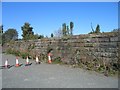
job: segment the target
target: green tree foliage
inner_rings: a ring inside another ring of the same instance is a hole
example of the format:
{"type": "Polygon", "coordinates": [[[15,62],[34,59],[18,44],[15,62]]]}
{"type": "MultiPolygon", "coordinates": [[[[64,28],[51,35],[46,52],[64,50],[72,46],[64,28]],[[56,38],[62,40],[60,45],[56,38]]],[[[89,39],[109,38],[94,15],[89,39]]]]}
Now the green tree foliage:
{"type": "Polygon", "coordinates": [[[0,28],[0,33],[3,33],[3,25],[1,25],[0,28]]]}
{"type": "Polygon", "coordinates": [[[67,29],[66,31],[67,27],[66,29],[66,23],[63,23],[62,26],[63,37],[64,36],[68,35],[67,34],[67,29]]]}
{"type": "Polygon", "coordinates": [[[32,38],[35,39],[40,39],[45,37],[42,35],[35,34],[35,36],[34,34],[32,38]]]}
{"type": "Polygon", "coordinates": [[[74,23],[72,22],[70,22],[70,34],[73,35],[73,31],[74,23]]]}
{"type": "Polygon", "coordinates": [[[110,32],[120,32],[120,28],[116,29],[114,29],[110,32]]]}
{"type": "Polygon", "coordinates": [[[6,31],[5,32],[4,34],[3,32],[2,38],[3,44],[7,42],[10,42],[12,40],[17,40],[18,38],[18,31],[17,33],[16,29],[11,29],[13,28],[9,29],[6,31]]]}
{"type": "Polygon", "coordinates": [[[3,25],[1,25],[0,28],[0,44],[2,44],[2,39],[3,29],[3,25]]]}
{"type": "Polygon", "coordinates": [[[23,32],[23,34],[22,35],[24,40],[28,40],[37,39],[45,38],[44,37],[43,35],[34,34],[33,29],[33,27],[30,27],[30,24],[26,22],[25,24],[24,22],[24,24],[21,28],[23,32]]]}
{"type": "Polygon", "coordinates": [[[44,38],[44,35],[39,35],[38,39],[44,38]]]}
{"type": "Polygon", "coordinates": [[[55,35],[54,33],[55,37],[65,37],[71,35],[73,35],[73,31],[74,23],[72,22],[70,22],[70,28],[68,24],[67,26],[66,23],[63,23],[62,26],[62,30],[61,28],[57,31],[55,31],[55,35]]]}
{"type": "Polygon", "coordinates": [[[54,36],[52,32],[51,35],[52,38],[54,36]]]}
{"type": "Polygon", "coordinates": [[[100,25],[98,23],[94,32],[94,30],[92,26],[91,25],[92,31],[88,34],[96,34],[101,33],[100,30],[100,25]]]}
{"type": "Polygon", "coordinates": [[[69,26],[67,24],[67,35],[71,34],[69,32],[69,26]]]}
{"type": "Polygon", "coordinates": [[[95,33],[100,33],[100,28],[99,23],[96,28],[95,33]]]}
{"type": "Polygon", "coordinates": [[[32,31],[33,27],[30,27],[30,24],[26,22],[27,23],[23,23],[25,24],[21,27],[23,34],[22,35],[24,40],[27,40],[35,38],[34,37],[34,32],[32,31]]]}

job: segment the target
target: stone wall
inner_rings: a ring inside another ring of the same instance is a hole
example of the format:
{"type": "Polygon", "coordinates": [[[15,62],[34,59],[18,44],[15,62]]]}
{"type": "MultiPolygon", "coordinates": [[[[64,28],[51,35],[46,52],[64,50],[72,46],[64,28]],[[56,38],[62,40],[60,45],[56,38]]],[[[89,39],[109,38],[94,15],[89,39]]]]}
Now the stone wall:
{"type": "Polygon", "coordinates": [[[46,38],[37,40],[21,41],[17,41],[13,43],[10,43],[4,46],[5,51],[8,48],[12,48],[16,50],[25,51],[30,53],[32,57],[33,56],[38,55],[39,57],[42,55],[47,55],[47,51],[50,49],[52,49],[53,59],[57,57],[60,57],[62,61],[66,63],[73,64],[84,63],[84,65],[87,61],[87,63],[91,62],[92,63],[95,59],[98,63],[97,66],[104,65],[111,65],[111,61],[113,65],[115,62],[117,65],[119,55],[120,41],[119,43],[120,37],[119,33],[115,32],[108,32],[110,33],[94,34],[77,35],[70,37],[70,36],[68,37],[56,39],[54,38],[46,38]]]}

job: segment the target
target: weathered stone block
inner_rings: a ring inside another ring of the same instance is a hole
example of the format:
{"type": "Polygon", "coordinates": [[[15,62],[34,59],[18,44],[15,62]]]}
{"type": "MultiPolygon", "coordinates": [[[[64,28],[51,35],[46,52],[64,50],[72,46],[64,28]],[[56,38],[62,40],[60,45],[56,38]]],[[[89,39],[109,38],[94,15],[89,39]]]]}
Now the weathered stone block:
{"type": "Polygon", "coordinates": [[[84,47],[94,47],[94,43],[85,43],[84,47]]]}
{"type": "Polygon", "coordinates": [[[113,42],[117,42],[118,41],[118,37],[110,37],[110,41],[113,42]]]}
{"type": "Polygon", "coordinates": [[[98,42],[109,42],[110,41],[109,38],[98,38],[98,42]]]}
{"type": "Polygon", "coordinates": [[[117,46],[117,42],[108,42],[110,43],[107,42],[105,43],[101,43],[100,42],[99,47],[104,48],[116,48],[117,46]]]}

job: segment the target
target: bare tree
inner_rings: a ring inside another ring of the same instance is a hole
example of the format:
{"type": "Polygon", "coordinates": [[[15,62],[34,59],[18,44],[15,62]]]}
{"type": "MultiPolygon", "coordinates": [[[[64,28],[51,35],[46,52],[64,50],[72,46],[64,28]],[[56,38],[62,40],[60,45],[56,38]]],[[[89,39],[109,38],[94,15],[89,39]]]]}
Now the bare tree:
{"type": "Polygon", "coordinates": [[[60,28],[54,32],[54,37],[59,37],[59,38],[63,36],[62,29],[60,28]]]}

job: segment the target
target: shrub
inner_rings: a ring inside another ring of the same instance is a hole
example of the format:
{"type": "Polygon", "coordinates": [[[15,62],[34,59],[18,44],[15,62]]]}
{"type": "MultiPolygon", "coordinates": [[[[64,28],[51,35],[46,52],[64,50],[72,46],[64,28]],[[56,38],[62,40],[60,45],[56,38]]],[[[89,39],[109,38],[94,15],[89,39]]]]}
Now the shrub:
{"type": "Polygon", "coordinates": [[[53,61],[54,64],[61,64],[62,62],[60,57],[56,57],[53,61]]]}
{"type": "Polygon", "coordinates": [[[20,51],[17,50],[16,52],[15,50],[13,54],[16,56],[20,56],[20,51]]]}
{"type": "Polygon", "coordinates": [[[7,55],[8,54],[12,54],[12,49],[10,48],[6,50],[7,55]]]}
{"type": "Polygon", "coordinates": [[[30,59],[29,54],[30,53],[21,52],[21,55],[20,56],[24,59],[26,59],[27,55],[30,59]]]}

